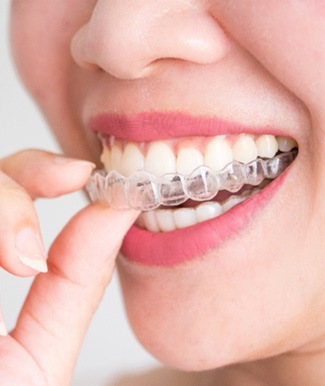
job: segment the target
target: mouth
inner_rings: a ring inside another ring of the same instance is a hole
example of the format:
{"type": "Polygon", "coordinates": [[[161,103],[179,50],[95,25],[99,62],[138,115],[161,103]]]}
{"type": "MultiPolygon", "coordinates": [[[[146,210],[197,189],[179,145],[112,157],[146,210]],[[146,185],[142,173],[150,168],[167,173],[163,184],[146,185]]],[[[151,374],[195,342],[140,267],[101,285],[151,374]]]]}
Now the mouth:
{"type": "MultiPolygon", "coordinates": [[[[257,209],[263,207],[283,180],[284,172],[296,157],[298,150],[297,142],[293,138],[268,132],[262,134],[248,130],[243,133],[243,128],[227,131],[222,128],[223,133],[215,135],[194,135],[156,139],[151,130],[152,140],[135,140],[148,138],[148,134],[131,135],[132,140],[127,139],[127,130],[119,139],[109,132],[120,134],[120,130],[103,129],[101,122],[100,129],[96,128],[103,145],[101,160],[104,166],[104,171],[93,176],[88,188],[91,198],[108,202],[115,209],[134,209],[142,211],[126,238],[122,251],[129,258],[147,265],[174,265],[201,254],[229,237],[238,230],[257,209]],[[185,247],[187,236],[195,240],[192,248],[185,247]],[[173,250],[173,258],[165,258],[171,254],[166,248],[167,243],[173,250]]],[[[170,127],[169,132],[176,134],[170,127]]],[[[188,131],[193,134],[191,127],[188,131]]]]}

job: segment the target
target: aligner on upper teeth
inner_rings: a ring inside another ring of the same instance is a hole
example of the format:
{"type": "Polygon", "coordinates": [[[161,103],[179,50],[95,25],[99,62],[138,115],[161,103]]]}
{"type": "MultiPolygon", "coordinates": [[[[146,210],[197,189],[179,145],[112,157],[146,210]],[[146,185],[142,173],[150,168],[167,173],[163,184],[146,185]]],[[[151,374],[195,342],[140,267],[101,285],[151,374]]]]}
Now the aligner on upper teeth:
{"type": "Polygon", "coordinates": [[[297,154],[297,150],[293,149],[268,159],[257,158],[246,164],[235,161],[229,163],[220,170],[215,171],[206,166],[199,166],[187,176],[177,173],[166,173],[160,177],[143,170],[133,172],[129,177],[125,177],[118,172],[114,170],[105,175],[105,172],[97,172],[93,174],[87,186],[88,191],[92,200],[98,200],[106,202],[115,209],[135,209],[143,211],[153,210],[162,205],[171,207],[179,205],[190,199],[197,201],[207,201],[215,197],[219,190],[226,190],[230,192],[238,192],[246,184],[257,186],[265,179],[273,179],[279,176],[293,161],[297,154]]]}

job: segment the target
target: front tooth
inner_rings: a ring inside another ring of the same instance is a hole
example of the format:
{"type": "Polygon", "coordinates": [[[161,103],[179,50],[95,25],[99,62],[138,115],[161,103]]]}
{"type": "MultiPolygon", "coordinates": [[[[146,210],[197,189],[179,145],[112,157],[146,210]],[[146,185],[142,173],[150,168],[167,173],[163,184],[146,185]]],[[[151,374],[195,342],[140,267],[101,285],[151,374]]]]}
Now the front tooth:
{"type": "Polygon", "coordinates": [[[278,142],[275,137],[276,136],[270,135],[261,135],[256,139],[256,143],[258,154],[258,156],[263,157],[270,158],[274,157],[278,150],[278,142]]]}
{"type": "Polygon", "coordinates": [[[179,173],[186,176],[187,175],[191,174],[193,170],[202,165],[203,165],[204,162],[202,153],[197,149],[188,147],[189,148],[183,148],[178,152],[176,168],[177,169],[177,173],[179,173]]]}
{"type": "Polygon", "coordinates": [[[288,152],[295,148],[296,147],[298,147],[297,142],[293,139],[292,138],[279,136],[277,138],[279,150],[282,152],[288,152]]]}
{"type": "Polygon", "coordinates": [[[160,210],[156,211],[156,217],[160,230],[164,232],[168,232],[173,231],[176,229],[176,225],[174,219],[173,212],[170,210],[160,210]]]}
{"type": "Polygon", "coordinates": [[[249,135],[240,135],[239,137],[233,146],[233,156],[234,160],[235,160],[242,163],[248,163],[256,159],[257,157],[257,148],[254,139],[249,135]]]}
{"type": "Polygon", "coordinates": [[[205,153],[204,161],[205,165],[216,171],[223,169],[226,165],[233,161],[233,155],[232,150],[228,143],[224,139],[220,138],[215,138],[208,143],[205,153]]]}
{"type": "Polygon", "coordinates": [[[155,233],[160,232],[160,228],[158,224],[156,216],[155,211],[147,211],[149,212],[144,212],[142,213],[143,219],[144,225],[145,223],[145,228],[150,231],[155,233]]]}
{"type": "Polygon", "coordinates": [[[199,222],[201,222],[212,219],[217,217],[223,213],[223,209],[221,205],[217,202],[207,202],[209,203],[204,203],[200,205],[196,208],[196,215],[199,222]]]}
{"type": "Polygon", "coordinates": [[[115,145],[113,145],[111,149],[111,164],[112,170],[114,170],[120,173],[122,173],[122,151],[119,146],[115,145]]]}
{"type": "Polygon", "coordinates": [[[174,218],[176,227],[179,229],[191,226],[197,224],[197,220],[196,213],[195,209],[187,208],[183,208],[174,211],[174,218]]]}
{"type": "Polygon", "coordinates": [[[125,148],[123,153],[122,160],[122,170],[124,175],[127,176],[138,170],[142,170],[144,166],[144,157],[142,153],[138,147],[133,143],[128,143],[125,148]]]}
{"type": "Polygon", "coordinates": [[[176,158],[171,148],[165,143],[160,141],[157,141],[150,144],[145,160],[145,170],[155,175],[156,176],[160,176],[167,173],[176,173],[176,158]]]}

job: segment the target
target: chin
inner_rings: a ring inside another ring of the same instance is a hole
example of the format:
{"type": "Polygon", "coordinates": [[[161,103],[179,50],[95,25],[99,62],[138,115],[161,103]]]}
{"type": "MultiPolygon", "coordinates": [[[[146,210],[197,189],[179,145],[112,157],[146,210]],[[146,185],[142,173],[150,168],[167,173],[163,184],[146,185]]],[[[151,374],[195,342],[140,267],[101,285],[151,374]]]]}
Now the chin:
{"type": "Polygon", "coordinates": [[[130,262],[127,258],[120,256],[118,263],[119,272],[128,318],[134,332],[141,344],[154,356],[166,366],[185,371],[204,371],[239,363],[260,360],[292,350],[301,344],[301,338],[297,331],[304,329],[307,322],[297,317],[301,304],[283,311],[284,304],[277,301],[278,296],[283,297],[281,293],[272,293],[271,289],[265,286],[265,276],[261,275],[258,281],[251,276],[244,282],[233,272],[233,282],[229,282],[229,272],[224,272],[224,278],[212,270],[216,256],[212,254],[208,254],[203,258],[188,265],[176,268],[146,267],[130,262]],[[254,285],[248,285],[249,281],[254,281],[254,285]]]}

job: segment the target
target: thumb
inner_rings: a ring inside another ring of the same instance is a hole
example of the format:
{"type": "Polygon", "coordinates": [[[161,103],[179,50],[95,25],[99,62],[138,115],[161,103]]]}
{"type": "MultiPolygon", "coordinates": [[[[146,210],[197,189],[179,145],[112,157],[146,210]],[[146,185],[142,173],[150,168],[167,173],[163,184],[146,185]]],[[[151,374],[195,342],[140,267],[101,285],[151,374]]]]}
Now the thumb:
{"type": "Polygon", "coordinates": [[[90,320],[102,297],[104,290],[112,275],[116,257],[124,235],[137,217],[138,212],[132,211],[125,212],[117,211],[97,203],[89,206],[75,216],[68,224],[55,241],[49,253],[48,265],[49,269],[48,274],[41,274],[36,278],[23,308],[16,327],[12,334],[15,339],[26,348],[49,379],[49,384],[60,385],[66,385],[70,384],[74,366],[83,338],[89,324],[90,320]]]}

